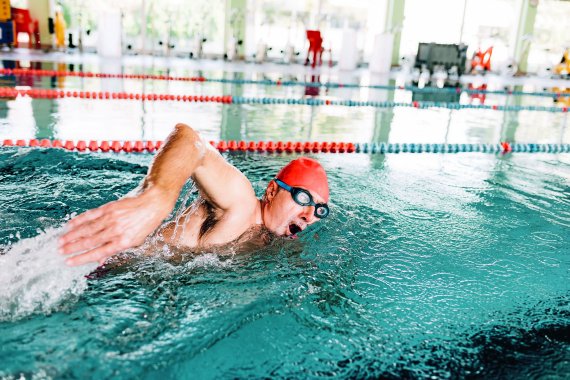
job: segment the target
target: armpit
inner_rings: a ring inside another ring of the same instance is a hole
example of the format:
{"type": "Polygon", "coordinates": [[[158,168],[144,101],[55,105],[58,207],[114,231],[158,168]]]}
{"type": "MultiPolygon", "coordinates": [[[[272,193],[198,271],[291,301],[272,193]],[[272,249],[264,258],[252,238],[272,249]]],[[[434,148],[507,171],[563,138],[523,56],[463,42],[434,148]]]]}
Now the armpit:
{"type": "Polygon", "coordinates": [[[207,200],[203,200],[202,206],[205,212],[205,218],[200,227],[199,234],[199,239],[201,239],[215,226],[218,221],[218,216],[217,218],[215,207],[207,200]]]}

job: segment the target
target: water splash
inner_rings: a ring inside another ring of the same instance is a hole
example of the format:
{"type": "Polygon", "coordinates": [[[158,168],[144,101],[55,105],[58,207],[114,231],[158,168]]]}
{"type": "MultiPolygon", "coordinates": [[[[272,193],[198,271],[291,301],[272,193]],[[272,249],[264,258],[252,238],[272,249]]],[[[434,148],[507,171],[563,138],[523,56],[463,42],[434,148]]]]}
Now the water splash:
{"type": "Polygon", "coordinates": [[[173,236],[180,236],[184,235],[187,223],[187,218],[195,212],[200,204],[195,203],[194,200],[198,194],[198,189],[193,180],[188,180],[185,185],[182,191],[184,195],[181,200],[175,208],[175,214],[174,218],[175,224],[173,236]]]}
{"type": "Polygon", "coordinates": [[[21,240],[12,245],[4,254],[0,255],[0,321],[9,320],[17,320],[34,313],[50,313],[65,304],[69,304],[69,298],[75,298],[85,290],[87,284],[85,276],[94,270],[96,264],[85,265],[78,267],[70,267],[65,264],[65,258],[57,253],[57,240],[63,228],[52,228],[35,237],[21,240]]]}

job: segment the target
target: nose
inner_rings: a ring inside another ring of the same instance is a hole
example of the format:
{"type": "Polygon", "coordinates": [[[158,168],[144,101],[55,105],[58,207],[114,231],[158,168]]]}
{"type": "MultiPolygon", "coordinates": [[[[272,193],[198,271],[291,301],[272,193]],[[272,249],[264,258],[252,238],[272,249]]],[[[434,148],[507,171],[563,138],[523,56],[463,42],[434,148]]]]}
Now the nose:
{"type": "Polygon", "coordinates": [[[318,220],[317,219],[314,214],[315,212],[315,207],[313,206],[305,206],[301,215],[301,219],[307,223],[307,224],[311,224],[318,220]]]}

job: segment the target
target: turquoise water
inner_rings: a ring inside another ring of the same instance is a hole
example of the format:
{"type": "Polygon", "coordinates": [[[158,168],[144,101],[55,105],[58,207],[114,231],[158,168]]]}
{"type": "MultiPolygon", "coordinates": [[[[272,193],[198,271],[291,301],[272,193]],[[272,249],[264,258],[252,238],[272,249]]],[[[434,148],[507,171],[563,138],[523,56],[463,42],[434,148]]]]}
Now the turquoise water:
{"type": "MultiPolygon", "coordinates": [[[[392,155],[388,156],[346,155],[317,155],[330,174],[332,217],[305,232],[298,241],[281,240],[248,255],[218,256],[206,253],[175,262],[160,252],[154,258],[137,257],[125,265],[84,278],[93,268],[67,269],[54,251],[57,230],[68,214],[80,212],[125,194],[144,177],[151,155],[91,155],[52,150],[9,149],[0,151],[1,234],[0,279],[0,377],[95,378],[376,378],[474,377],[537,378],[565,378],[570,370],[569,237],[570,219],[570,161],[563,155],[392,155]]],[[[277,170],[295,155],[228,154],[227,159],[247,174],[259,195],[277,170]]]]}
{"type": "MultiPolygon", "coordinates": [[[[128,264],[96,271],[94,266],[67,268],[56,251],[56,239],[68,217],[125,195],[145,176],[152,155],[78,154],[60,150],[0,149],[0,379],[29,378],[204,378],[566,378],[570,370],[570,248],[570,155],[538,154],[500,155],[479,154],[317,155],[330,175],[332,216],[303,233],[298,241],[277,240],[262,250],[248,254],[221,256],[205,253],[173,261],[166,250],[147,258],[132,250],[128,264]]],[[[503,140],[524,143],[570,143],[567,114],[402,108],[387,109],[332,107],[202,104],[66,99],[50,100],[0,99],[0,139],[58,138],[63,139],[164,139],[177,121],[190,124],[208,139],[380,142],[403,143],[496,143],[503,140]]],[[[25,86],[91,90],[249,96],[302,97],[305,88],[125,80],[27,78],[1,77],[1,86],[25,86]]],[[[259,196],[276,171],[296,155],[233,153],[225,157],[247,175],[259,196]]],[[[411,92],[344,89],[320,93],[335,99],[413,101],[411,92]]],[[[486,104],[552,106],[552,99],[520,96],[487,95],[486,104]]],[[[263,79],[259,73],[192,72],[174,69],[169,75],[263,79]]],[[[324,75],[321,80],[352,82],[361,80],[324,75]]],[[[107,72],[115,70],[85,66],[78,69],[107,72]]],[[[270,79],[287,79],[277,74],[267,74],[270,79]]],[[[474,101],[462,94],[460,103],[474,101]]],[[[142,71],[118,67],[125,72],[142,71]]]]}

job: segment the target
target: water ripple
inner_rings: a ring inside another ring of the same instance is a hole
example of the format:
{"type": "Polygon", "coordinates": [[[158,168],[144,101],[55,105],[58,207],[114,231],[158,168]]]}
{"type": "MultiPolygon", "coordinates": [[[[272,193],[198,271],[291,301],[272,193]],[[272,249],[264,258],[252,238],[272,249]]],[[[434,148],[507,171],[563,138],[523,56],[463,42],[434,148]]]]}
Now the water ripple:
{"type": "MultiPolygon", "coordinates": [[[[38,230],[60,225],[69,213],[78,212],[122,196],[139,182],[148,166],[148,158],[73,154],[66,152],[11,149],[0,151],[1,267],[0,279],[10,279],[0,310],[11,310],[9,317],[0,323],[0,377],[40,374],[56,378],[112,377],[185,378],[191,372],[196,378],[305,377],[375,378],[382,377],[507,377],[512,373],[522,378],[539,373],[565,374],[567,359],[568,284],[569,252],[565,244],[568,192],[565,165],[553,171],[550,161],[488,156],[431,156],[410,166],[410,156],[377,158],[324,156],[322,160],[331,173],[331,216],[303,233],[297,241],[279,241],[249,255],[188,255],[177,261],[167,254],[147,257],[134,250],[126,264],[98,271],[88,280],[78,273],[69,276],[49,252],[55,240],[38,230]],[[32,309],[15,310],[33,304],[32,309]]],[[[295,156],[244,154],[228,154],[228,158],[250,177],[259,196],[281,166],[295,156]]]]}

